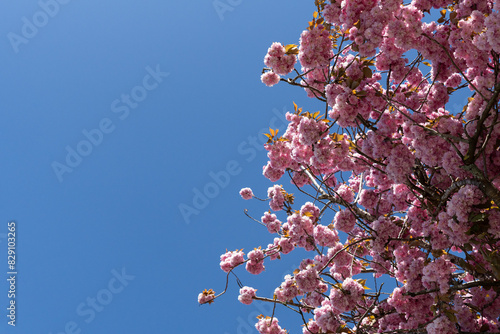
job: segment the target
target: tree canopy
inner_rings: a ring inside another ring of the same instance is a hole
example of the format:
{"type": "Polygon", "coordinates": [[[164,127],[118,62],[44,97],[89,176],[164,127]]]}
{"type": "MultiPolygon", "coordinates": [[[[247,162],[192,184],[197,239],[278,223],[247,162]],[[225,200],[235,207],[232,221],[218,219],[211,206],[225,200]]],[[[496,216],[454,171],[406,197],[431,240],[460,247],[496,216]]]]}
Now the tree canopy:
{"type": "MultiPolygon", "coordinates": [[[[492,0],[415,0],[408,2],[393,0],[315,0],[312,18],[297,44],[273,43],[266,54],[261,79],[265,85],[286,84],[302,88],[309,97],[321,103],[323,110],[308,111],[294,103],[294,110],[287,113],[288,127],[283,135],[271,128],[265,146],[269,160],[262,174],[274,183],[290,177],[289,185],[275,184],[266,191],[270,209],[259,219],[272,236],[269,244],[244,253],[242,249],[221,254],[220,268],[230,276],[241,266],[256,276],[279,258],[299,248],[309,251],[295,272],[278,282],[273,296],[257,296],[255,288],[242,285],[238,299],[246,305],[257,299],[286,306],[303,319],[302,333],[500,333],[500,124],[499,120],[500,66],[500,3],[492,0]],[[391,286],[378,283],[362,274],[393,278],[398,283],[391,286]],[[298,204],[291,191],[306,194],[311,200],[298,204]],[[458,108],[449,101],[459,95],[466,103],[458,108]]],[[[281,334],[286,332],[278,322],[279,312],[291,311],[277,306],[274,313],[260,316],[255,326],[261,334],[281,334]]],[[[211,289],[199,294],[199,303],[212,303],[218,295],[211,289]]],[[[244,199],[258,199],[251,188],[243,188],[240,193],[244,199]]]]}

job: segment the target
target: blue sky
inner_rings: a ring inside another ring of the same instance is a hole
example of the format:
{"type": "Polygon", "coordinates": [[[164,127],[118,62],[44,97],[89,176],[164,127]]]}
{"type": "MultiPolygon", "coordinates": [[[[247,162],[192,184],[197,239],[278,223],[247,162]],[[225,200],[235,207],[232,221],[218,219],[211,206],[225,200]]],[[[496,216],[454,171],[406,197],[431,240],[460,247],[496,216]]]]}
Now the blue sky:
{"type": "MultiPolygon", "coordinates": [[[[244,208],[258,219],[268,208],[266,203],[242,200],[237,192],[248,185],[262,198],[271,184],[262,175],[262,167],[267,161],[261,134],[270,127],[284,129],[282,114],[293,108],[292,101],[312,112],[324,107],[306,96],[302,90],[281,83],[269,89],[259,81],[264,57],[271,43],[296,44],[314,10],[313,2],[222,0],[166,1],[24,0],[4,2],[0,5],[0,76],[3,84],[0,93],[0,189],[0,266],[4,279],[0,280],[0,333],[44,334],[79,333],[171,333],[191,331],[219,334],[255,334],[255,316],[271,312],[269,305],[256,302],[247,307],[237,301],[237,283],[231,279],[228,293],[211,305],[198,306],[197,294],[210,287],[219,293],[224,287],[226,275],[219,268],[219,257],[227,249],[248,251],[260,245],[265,247],[273,238],[265,228],[244,217],[244,208]],[[7,223],[16,221],[16,327],[8,326],[7,309],[9,304],[7,274],[7,223]]],[[[258,295],[269,297],[284,275],[297,268],[304,254],[297,250],[278,262],[266,262],[266,271],[257,277],[239,270],[241,282],[258,289],[258,295]]],[[[300,319],[282,307],[277,314],[283,326],[298,334],[300,319]]],[[[289,192],[296,192],[285,177],[281,182],[289,192]]]]}
{"type": "MultiPolygon", "coordinates": [[[[219,256],[227,249],[244,248],[246,252],[273,239],[264,229],[243,216],[245,207],[257,218],[268,208],[265,204],[242,201],[237,192],[248,185],[263,198],[270,183],[260,174],[266,161],[265,151],[253,144],[264,129],[275,124],[284,128],[276,115],[292,108],[292,101],[311,109],[320,107],[299,90],[282,84],[267,89],[259,80],[265,53],[272,42],[296,43],[314,10],[313,2],[223,0],[219,1],[116,1],[24,0],[3,2],[0,6],[0,76],[3,84],[0,94],[0,168],[0,252],[2,276],[7,278],[7,223],[16,221],[16,327],[7,324],[8,281],[0,280],[0,333],[171,333],[202,329],[207,333],[257,333],[252,324],[256,315],[267,312],[268,306],[239,304],[234,279],[228,294],[212,305],[198,306],[197,296],[204,288],[223,289],[226,275],[219,269],[219,256]],[[194,207],[195,194],[207,188],[212,196],[187,218],[180,213],[182,205],[194,207]]],[[[283,276],[299,265],[299,254],[286,257],[257,277],[241,272],[242,283],[258,288],[261,295],[269,295],[283,276]]],[[[299,322],[288,312],[281,310],[280,321],[291,329],[299,322]]]]}

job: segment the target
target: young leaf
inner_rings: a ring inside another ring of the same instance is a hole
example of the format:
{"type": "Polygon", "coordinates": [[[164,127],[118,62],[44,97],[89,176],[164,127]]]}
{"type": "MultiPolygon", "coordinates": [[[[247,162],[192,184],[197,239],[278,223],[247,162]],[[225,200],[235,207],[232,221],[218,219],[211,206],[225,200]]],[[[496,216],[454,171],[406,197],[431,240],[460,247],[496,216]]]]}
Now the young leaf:
{"type": "Polygon", "coordinates": [[[339,142],[339,141],[343,140],[344,135],[343,137],[343,135],[336,134],[338,133],[334,133],[330,135],[331,139],[335,142],[339,142]]]}
{"type": "Polygon", "coordinates": [[[285,53],[288,54],[297,54],[299,53],[299,49],[298,49],[297,45],[293,44],[289,44],[285,46],[285,53]]]}
{"type": "Polygon", "coordinates": [[[364,67],[363,70],[363,74],[365,78],[372,78],[373,73],[371,69],[368,67],[364,67]]]}

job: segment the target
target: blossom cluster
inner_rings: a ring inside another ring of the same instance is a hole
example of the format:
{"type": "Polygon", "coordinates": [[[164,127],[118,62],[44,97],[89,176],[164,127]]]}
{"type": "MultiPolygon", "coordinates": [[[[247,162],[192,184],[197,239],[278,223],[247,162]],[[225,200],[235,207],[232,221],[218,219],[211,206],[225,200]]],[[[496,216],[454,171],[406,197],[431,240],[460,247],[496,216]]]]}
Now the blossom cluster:
{"type": "MultiPolygon", "coordinates": [[[[496,0],[415,0],[408,2],[393,0],[367,0],[335,1],[315,1],[316,9],[308,28],[301,33],[297,52],[289,52],[281,43],[272,43],[265,58],[266,71],[261,80],[270,87],[295,69],[297,61],[302,73],[286,81],[304,89],[307,96],[321,102],[324,107],[321,112],[304,111],[294,103],[294,110],[286,113],[287,129],[279,138],[273,130],[265,146],[268,159],[262,174],[273,183],[291,175],[290,185],[273,185],[267,189],[268,209],[259,220],[274,237],[266,248],[249,251],[246,261],[242,251],[227,252],[221,256],[221,269],[227,273],[245,263],[248,272],[256,275],[264,272],[264,262],[281,258],[292,252],[309,254],[292,274],[285,275],[268,300],[302,312],[310,312],[313,318],[304,321],[303,333],[354,332],[373,333],[425,331],[429,333],[493,332],[500,331],[500,124],[498,120],[500,87],[500,3],[496,0]],[[287,190],[292,187],[309,196],[302,205],[287,190]],[[380,286],[375,280],[385,276],[397,284],[380,286]],[[465,97],[457,108],[457,97],[465,97]],[[367,275],[375,278],[370,286],[367,275]]],[[[260,317],[256,327],[260,333],[284,333],[273,314],[272,318],[260,317]]],[[[242,287],[239,300],[246,305],[257,297],[254,288],[242,287]]],[[[256,197],[249,187],[239,193],[244,200],[256,197]]],[[[200,302],[213,302],[213,293],[206,292],[199,297],[200,302]]]]}

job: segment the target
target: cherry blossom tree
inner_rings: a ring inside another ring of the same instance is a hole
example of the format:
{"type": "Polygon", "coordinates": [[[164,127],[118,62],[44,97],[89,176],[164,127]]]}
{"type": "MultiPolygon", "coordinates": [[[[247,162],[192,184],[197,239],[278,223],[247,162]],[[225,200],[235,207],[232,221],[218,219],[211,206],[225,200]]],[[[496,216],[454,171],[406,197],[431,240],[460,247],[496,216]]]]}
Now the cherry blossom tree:
{"type": "MultiPolygon", "coordinates": [[[[302,247],[309,255],[292,274],[277,283],[273,296],[258,296],[254,288],[241,285],[239,301],[247,305],[258,299],[276,304],[273,313],[257,318],[256,329],[263,334],[281,334],[286,332],[278,322],[279,313],[294,311],[303,319],[302,333],[500,333],[500,135],[499,104],[500,82],[500,3],[495,0],[373,0],[315,0],[313,17],[297,44],[272,43],[264,60],[265,67],[261,79],[265,85],[286,84],[302,88],[324,110],[306,111],[294,104],[294,110],[286,115],[288,126],[284,135],[271,128],[265,147],[269,160],[262,174],[274,183],[290,177],[289,185],[274,185],[267,190],[268,209],[259,221],[272,236],[269,245],[245,253],[241,250],[227,252],[221,256],[220,268],[230,277],[243,267],[252,274],[258,275],[269,265],[278,264],[276,260],[302,247]],[[458,98],[468,101],[457,109],[449,100],[458,98]],[[379,277],[391,278],[396,284],[376,284],[379,277]],[[292,191],[310,199],[298,205],[292,191]]],[[[199,294],[199,303],[211,303],[224,292],[217,294],[212,289],[199,294]]],[[[249,187],[239,192],[243,199],[259,199],[249,187]]]]}

